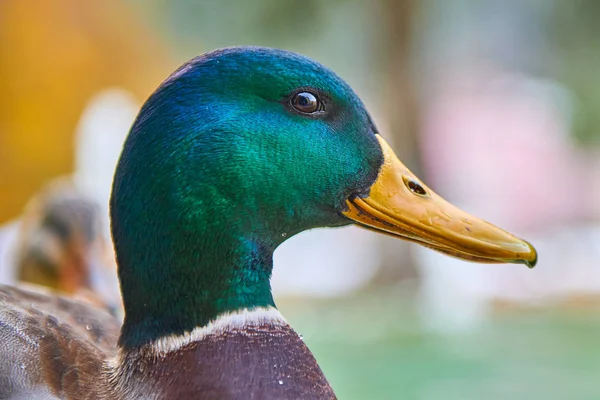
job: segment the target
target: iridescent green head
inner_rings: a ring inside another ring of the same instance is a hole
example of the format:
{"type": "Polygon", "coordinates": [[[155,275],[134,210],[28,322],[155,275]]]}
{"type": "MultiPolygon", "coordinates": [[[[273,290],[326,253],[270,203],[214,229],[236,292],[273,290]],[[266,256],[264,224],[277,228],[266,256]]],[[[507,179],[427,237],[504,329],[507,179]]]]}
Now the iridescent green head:
{"type": "MultiPolygon", "coordinates": [[[[482,254],[436,239],[427,236],[426,228],[416,226],[420,211],[412,211],[415,221],[400,221],[402,204],[439,204],[439,200],[406,169],[395,164],[395,156],[380,137],[362,103],[350,87],[331,71],[316,62],[289,52],[264,48],[242,47],[215,51],[191,60],[170,76],[145,103],[130,132],[117,168],[111,202],[112,227],[126,314],[120,344],[126,347],[136,346],[166,334],[181,333],[206,324],[220,314],[238,309],[273,305],[269,281],[272,267],[272,253],[279,244],[296,233],[313,227],[338,226],[354,222],[413,240],[420,240],[442,251],[463,252],[463,258],[482,259],[482,254]],[[372,198],[372,208],[380,208],[382,199],[391,203],[376,212],[364,205],[372,198]],[[398,179],[378,185],[393,174],[398,179]]],[[[507,261],[495,253],[492,261],[507,261]]]]}
{"type": "Polygon", "coordinates": [[[339,226],[351,222],[339,212],[345,207],[345,200],[355,193],[366,193],[376,177],[383,160],[372,123],[362,103],[349,86],[332,72],[314,61],[285,51],[246,47],[220,50],[193,59],[171,75],[145,103],[126,142],[116,174],[111,205],[112,227],[126,312],[124,341],[133,344],[167,333],[184,331],[206,323],[220,313],[246,307],[273,305],[269,281],[272,265],[272,253],[286,238],[306,229],[321,226],[339,226]]]}

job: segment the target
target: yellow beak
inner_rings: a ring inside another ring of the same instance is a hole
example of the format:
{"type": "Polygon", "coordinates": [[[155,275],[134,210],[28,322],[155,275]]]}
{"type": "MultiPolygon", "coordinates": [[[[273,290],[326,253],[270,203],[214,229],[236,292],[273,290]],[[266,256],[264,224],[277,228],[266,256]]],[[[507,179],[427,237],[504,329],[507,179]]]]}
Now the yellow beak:
{"type": "Polygon", "coordinates": [[[446,254],[466,260],[486,263],[522,263],[532,268],[537,263],[537,254],[532,245],[493,225],[461,210],[446,201],[420,182],[418,178],[399,160],[385,140],[377,134],[384,156],[384,162],[376,181],[371,187],[369,195],[363,198],[355,197],[347,200],[348,210],[343,214],[356,222],[361,226],[415,242],[446,254]]]}

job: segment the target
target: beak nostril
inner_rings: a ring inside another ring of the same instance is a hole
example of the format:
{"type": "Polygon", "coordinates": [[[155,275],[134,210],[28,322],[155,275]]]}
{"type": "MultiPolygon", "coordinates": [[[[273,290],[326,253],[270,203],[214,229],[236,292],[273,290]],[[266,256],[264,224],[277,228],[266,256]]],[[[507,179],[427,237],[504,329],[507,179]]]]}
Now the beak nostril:
{"type": "Polygon", "coordinates": [[[428,194],[421,184],[414,180],[405,176],[404,178],[404,182],[408,189],[412,192],[420,196],[427,196],[428,194]]]}

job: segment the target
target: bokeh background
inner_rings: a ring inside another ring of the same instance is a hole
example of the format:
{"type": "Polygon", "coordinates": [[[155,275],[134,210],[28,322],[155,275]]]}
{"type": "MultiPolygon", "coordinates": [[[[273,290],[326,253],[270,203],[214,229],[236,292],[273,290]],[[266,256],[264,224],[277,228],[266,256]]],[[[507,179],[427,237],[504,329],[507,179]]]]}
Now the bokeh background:
{"type": "MultiPolygon", "coordinates": [[[[342,0],[322,1],[268,0],[238,1],[155,0],[55,1],[1,0],[0,5],[0,223],[0,281],[15,282],[13,251],[26,204],[50,181],[71,175],[82,191],[98,202],[107,236],[107,205],[111,175],[124,137],[142,102],[171,71],[193,56],[218,47],[247,44],[278,47],[302,53],[329,66],[350,83],[366,103],[383,135],[390,141],[401,159],[438,193],[464,209],[530,240],[538,249],[541,261],[533,271],[518,265],[475,265],[445,257],[425,249],[354,228],[314,230],[290,239],[276,251],[273,284],[279,308],[310,346],[341,399],[599,399],[600,391],[600,195],[600,2],[593,0],[342,0]]],[[[114,281],[108,279],[105,292],[117,297],[114,281]]]]}

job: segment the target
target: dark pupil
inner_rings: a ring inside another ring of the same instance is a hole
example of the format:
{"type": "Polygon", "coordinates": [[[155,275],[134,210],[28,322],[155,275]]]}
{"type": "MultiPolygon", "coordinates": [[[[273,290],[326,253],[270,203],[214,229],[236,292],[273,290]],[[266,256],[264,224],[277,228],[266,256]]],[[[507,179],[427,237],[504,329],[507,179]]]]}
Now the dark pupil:
{"type": "Polygon", "coordinates": [[[298,93],[294,99],[293,105],[299,111],[307,113],[311,113],[317,110],[318,103],[316,98],[313,94],[309,93],[298,93]]]}
{"type": "Polygon", "coordinates": [[[419,195],[425,195],[427,194],[423,187],[417,183],[413,181],[408,181],[408,186],[411,191],[419,195]]]}

